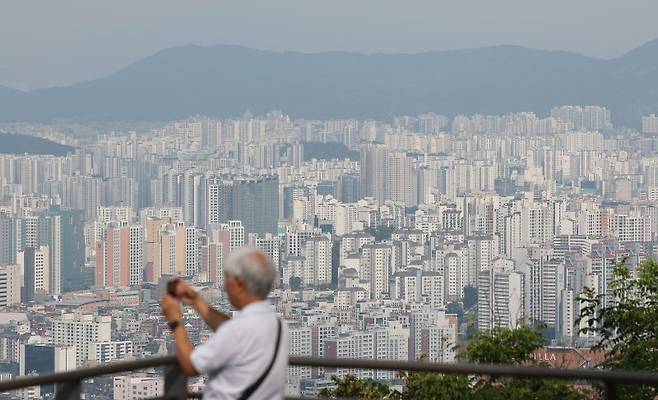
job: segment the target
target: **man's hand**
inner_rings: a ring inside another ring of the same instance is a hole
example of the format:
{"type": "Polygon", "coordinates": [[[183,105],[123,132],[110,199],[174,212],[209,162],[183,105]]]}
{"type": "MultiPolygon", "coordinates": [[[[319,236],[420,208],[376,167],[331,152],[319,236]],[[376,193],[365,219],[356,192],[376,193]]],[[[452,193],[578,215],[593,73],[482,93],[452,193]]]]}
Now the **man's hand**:
{"type": "MultiPolygon", "coordinates": [[[[184,325],[173,330],[172,334],[174,339],[174,345],[176,350],[176,354],[180,364],[184,372],[191,376],[199,375],[191,361],[191,355],[194,348],[187,335],[187,332],[184,325]]],[[[161,301],[161,308],[166,320],[169,322],[174,321],[180,321],[182,318],[181,306],[179,301],[174,297],[169,294],[165,294],[161,301]]]]}
{"type": "Polygon", "coordinates": [[[182,319],[182,314],[180,305],[179,301],[175,298],[168,294],[165,294],[161,301],[161,308],[164,316],[167,321],[176,321],[182,319]]]}
{"type": "Polygon", "coordinates": [[[193,305],[200,297],[196,290],[195,290],[186,282],[180,278],[176,278],[175,293],[175,297],[179,300],[185,304],[189,305],[193,305]]]}
{"type": "Polygon", "coordinates": [[[203,319],[210,328],[214,331],[224,322],[231,318],[227,315],[218,311],[212,307],[185,281],[179,278],[175,278],[175,281],[172,281],[173,285],[174,296],[170,295],[165,296],[183,303],[192,306],[203,319]]]}

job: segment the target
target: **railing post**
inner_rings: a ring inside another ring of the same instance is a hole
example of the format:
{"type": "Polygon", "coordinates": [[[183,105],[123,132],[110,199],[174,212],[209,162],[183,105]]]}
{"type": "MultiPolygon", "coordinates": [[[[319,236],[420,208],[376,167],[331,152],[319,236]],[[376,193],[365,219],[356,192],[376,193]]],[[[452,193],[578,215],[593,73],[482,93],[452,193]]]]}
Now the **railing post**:
{"type": "Polygon", "coordinates": [[[71,381],[66,381],[59,383],[55,384],[55,400],[80,400],[81,396],[81,381],[77,380],[73,380],[71,381]]]}
{"type": "Polygon", "coordinates": [[[179,364],[168,366],[165,375],[165,389],[164,398],[168,400],[181,400],[187,398],[187,375],[183,371],[179,364]]]}
{"type": "Polygon", "coordinates": [[[617,398],[617,386],[615,382],[613,381],[605,381],[604,384],[604,396],[605,400],[616,400],[617,398]]]}

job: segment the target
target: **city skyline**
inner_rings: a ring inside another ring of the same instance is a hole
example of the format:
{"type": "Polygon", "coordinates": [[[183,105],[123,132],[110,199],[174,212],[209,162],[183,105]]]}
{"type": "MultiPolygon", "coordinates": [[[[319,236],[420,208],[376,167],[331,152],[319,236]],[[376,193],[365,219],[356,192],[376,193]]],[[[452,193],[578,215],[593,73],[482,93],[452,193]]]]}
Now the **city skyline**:
{"type": "MultiPolygon", "coordinates": [[[[588,352],[598,337],[582,330],[580,296],[590,290],[601,296],[602,307],[615,304],[611,281],[615,266],[622,261],[633,270],[658,254],[658,116],[645,115],[640,131],[615,126],[612,111],[597,105],[555,105],[546,117],[523,111],[502,115],[457,115],[451,118],[437,113],[394,116],[389,121],[349,119],[311,120],[293,118],[281,111],[223,119],[198,116],[169,122],[140,132],[128,130],[101,133],[92,126],[73,136],[64,123],[57,126],[14,124],[15,138],[38,138],[68,146],[68,153],[44,154],[0,154],[0,287],[0,313],[15,322],[0,325],[0,336],[19,350],[4,357],[19,376],[33,367],[44,373],[167,353],[172,341],[153,307],[170,277],[181,276],[200,290],[214,305],[231,310],[222,291],[224,266],[230,254],[246,245],[259,249],[272,261],[279,274],[269,300],[288,325],[290,355],[407,361],[456,362],[460,346],[476,328],[482,333],[542,323],[547,346],[532,356],[557,363],[559,351],[588,352]],[[28,344],[18,332],[33,332],[28,344]],[[314,156],[304,155],[307,145],[314,156]]],[[[89,391],[119,399],[131,396],[126,382],[140,390],[133,397],[154,396],[162,391],[162,376],[133,374],[120,376],[89,391]]],[[[305,367],[289,368],[286,394],[311,396],[332,385],[329,377],[305,367]]],[[[330,373],[394,383],[393,372],[339,369],[330,373]]],[[[209,334],[196,315],[184,314],[193,341],[200,344],[209,334]]]]}
{"type": "Polygon", "coordinates": [[[384,398],[412,400],[429,398],[656,399],[658,288],[658,1],[560,0],[549,2],[468,0],[459,2],[373,0],[318,2],[283,0],[177,2],[172,0],[42,2],[9,0],[0,16],[0,385],[7,400],[67,398],[141,400],[165,397],[208,397],[223,390],[237,398],[243,376],[262,375],[240,398],[269,393],[276,398],[384,398]],[[36,377],[53,384],[23,388],[36,377]]]}

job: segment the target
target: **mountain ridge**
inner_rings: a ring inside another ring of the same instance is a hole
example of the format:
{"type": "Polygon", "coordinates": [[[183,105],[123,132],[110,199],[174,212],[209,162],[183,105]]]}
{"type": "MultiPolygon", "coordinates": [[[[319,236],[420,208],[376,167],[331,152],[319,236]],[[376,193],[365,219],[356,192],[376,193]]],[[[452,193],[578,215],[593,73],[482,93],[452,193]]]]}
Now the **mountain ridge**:
{"type": "Polygon", "coordinates": [[[0,87],[0,121],[47,121],[55,119],[136,121],[163,121],[199,114],[215,117],[239,116],[247,109],[257,114],[278,108],[297,117],[320,118],[387,118],[393,115],[422,113],[432,111],[448,115],[529,111],[546,114],[551,106],[563,104],[598,104],[612,108],[614,121],[630,126],[638,124],[640,116],[658,108],[658,40],[653,40],[614,59],[607,60],[561,51],[548,51],[508,45],[402,54],[338,52],[307,53],[258,50],[232,45],[197,46],[189,45],[166,49],[141,59],[103,78],[62,87],[39,89],[27,92],[0,87]]]}

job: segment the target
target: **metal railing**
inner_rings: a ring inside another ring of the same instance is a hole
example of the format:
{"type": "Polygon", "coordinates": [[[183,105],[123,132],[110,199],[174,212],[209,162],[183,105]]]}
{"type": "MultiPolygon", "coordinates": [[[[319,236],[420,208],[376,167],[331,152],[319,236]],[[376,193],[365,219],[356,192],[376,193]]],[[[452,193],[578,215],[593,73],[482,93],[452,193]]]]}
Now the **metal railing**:
{"type": "MultiPolygon", "coordinates": [[[[385,370],[419,372],[432,372],[445,374],[479,375],[531,379],[555,379],[575,381],[601,382],[604,386],[604,396],[606,400],[616,399],[618,384],[640,384],[658,387],[658,373],[646,371],[629,371],[590,369],[569,369],[534,366],[454,363],[438,363],[374,360],[334,359],[311,357],[293,357],[289,358],[289,365],[311,367],[385,370]]],[[[159,367],[165,367],[164,382],[164,394],[160,399],[176,399],[199,398],[200,393],[187,393],[187,377],[180,367],[174,355],[127,361],[71,371],[21,377],[8,381],[0,382],[0,393],[36,386],[55,384],[55,400],[80,400],[82,381],[94,377],[159,367]]]]}
{"type": "Polygon", "coordinates": [[[47,374],[26,376],[7,381],[0,382],[0,392],[4,392],[37,386],[55,384],[55,400],[79,400],[81,396],[81,382],[86,379],[104,375],[108,375],[152,368],[165,367],[165,390],[164,399],[182,399],[187,398],[187,378],[180,367],[176,356],[169,356],[141,359],[107,364],[105,365],[63,372],[58,372],[47,374]]]}

